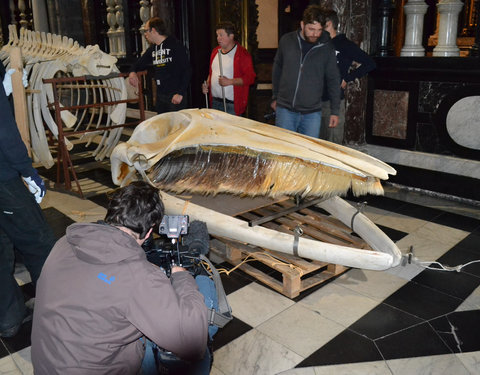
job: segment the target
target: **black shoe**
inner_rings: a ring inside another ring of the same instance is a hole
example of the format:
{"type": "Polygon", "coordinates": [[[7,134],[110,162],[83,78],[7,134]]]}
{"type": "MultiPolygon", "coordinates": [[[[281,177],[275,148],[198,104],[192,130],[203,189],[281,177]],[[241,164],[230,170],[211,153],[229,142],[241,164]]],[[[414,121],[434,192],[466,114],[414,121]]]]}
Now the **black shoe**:
{"type": "Polygon", "coordinates": [[[18,332],[23,324],[28,322],[32,320],[33,316],[33,310],[28,308],[26,310],[26,314],[24,318],[21,323],[1,332],[0,333],[0,337],[3,338],[10,338],[15,336],[18,332]]]}

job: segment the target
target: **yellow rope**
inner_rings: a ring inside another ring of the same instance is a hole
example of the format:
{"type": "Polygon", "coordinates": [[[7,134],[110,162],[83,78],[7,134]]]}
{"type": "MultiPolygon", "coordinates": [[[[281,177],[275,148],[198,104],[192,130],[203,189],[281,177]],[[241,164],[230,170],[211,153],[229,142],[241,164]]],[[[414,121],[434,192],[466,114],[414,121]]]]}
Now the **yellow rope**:
{"type": "Polygon", "coordinates": [[[183,208],[182,215],[185,215],[185,213],[187,209],[189,202],[189,200],[186,200],[183,208]]]}
{"type": "Polygon", "coordinates": [[[82,211],[72,210],[71,213],[75,215],[80,216],[82,219],[86,217],[85,216],[89,215],[92,216],[100,215],[104,215],[103,213],[95,212],[86,212],[82,211]]]}
{"type": "MultiPolygon", "coordinates": [[[[258,252],[252,253],[248,255],[237,265],[233,268],[229,270],[222,268],[223,269],[218,269],[216,270],[220,273],[224,273],[228,276],[229,276],[231,272],[232,272],[238,268],[242,265],[248,262],[257,260],[259,259],[253,258],[254,253],[255,254],[261,254],[269,257],[275,260],[276,262],[272,265],[280,265],[287,266],[291,269],[295,269],[300,274],[300,278],[304,274],[302,269],[301,268],[290,263],[285,262],[281,261],[272,255],[265,252],[261,252],[258,252]]],[[[204,263],[204,264],[210,272],[210,268],[208,264],[204,263]]]]}

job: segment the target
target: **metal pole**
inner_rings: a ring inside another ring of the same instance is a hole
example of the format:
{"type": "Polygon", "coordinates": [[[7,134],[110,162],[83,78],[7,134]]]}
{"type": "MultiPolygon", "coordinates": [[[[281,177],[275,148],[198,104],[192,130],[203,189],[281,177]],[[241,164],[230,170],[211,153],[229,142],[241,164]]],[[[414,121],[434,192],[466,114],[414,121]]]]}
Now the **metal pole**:
{"type": "MultiPolygon", "coordinates": [[[[220,76],[223,77],[223,71],[221,53],[221,49],[219,49],[217,54],[219,63],[220,76]]],[[[223,103],[224,105],[224,111],[227,112],[226,103],[225,93],[225,89],[224,86],[221,86],[223,103]]]]}
{"type": "MultiPolygon", "coordinates": [[[[207,110],[209,108],[208,103],[208,93],[205,93],[205,102],[207,110]]],[[[207,86],[207,81],[204,81],[204,85],[207,86]]]]}

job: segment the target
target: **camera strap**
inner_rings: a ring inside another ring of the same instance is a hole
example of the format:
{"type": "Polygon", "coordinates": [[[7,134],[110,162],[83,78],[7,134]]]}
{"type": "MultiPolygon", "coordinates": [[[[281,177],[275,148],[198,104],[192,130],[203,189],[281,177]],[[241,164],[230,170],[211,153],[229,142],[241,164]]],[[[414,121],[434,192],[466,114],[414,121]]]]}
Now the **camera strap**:
{"type": "Polygon", "coordinates": [[[201,254],[199,258],[210,266],[211,273],[207,271],[212,278],[214,282],[217,294],[218,302],[218,310],[213,309],[209,309],[209,324],[219,326],[217,327],[223,328],[227,323],[233,319],[232,315],[232,311],[230,306],[227,300],[226,296],[220,276],[217,270],[211,262],[205,255],[201,254]]]}

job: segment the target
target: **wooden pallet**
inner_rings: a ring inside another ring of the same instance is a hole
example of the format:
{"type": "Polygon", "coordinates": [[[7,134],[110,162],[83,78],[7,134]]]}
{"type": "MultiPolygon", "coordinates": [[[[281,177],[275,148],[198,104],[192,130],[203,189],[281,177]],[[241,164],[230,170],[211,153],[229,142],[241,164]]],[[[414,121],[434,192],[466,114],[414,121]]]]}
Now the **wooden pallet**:
{"type": "MultiPolygon", "coordinates": [[[[290,298],[295,298],[302,292],[326,281],[348,270],[348,267],[317,261],[308,260],[288,254],[278,252],[241,243],[223,238],[218,237],[211,241],[211,251],[234,266],[241,264],[239,268],[248,274],[277,291],[290,298]],[[243,262],[247,258],[260,262],[268,267],[268,271],[261,270],[253,265],[243,262]],[[281,280],[277,277],[279,272],[281,280]]],[[[297,211],[287,213],[263,224],[264,227],[291,234],[298,225],[303,229],[303,236],[314,239],[339,245],[348,246],[364,249],[371,249],[365,241],[351,233],[351,229],[346,226],[338,220],[330,216],[324,211],[314,208],[303,208],[297,211]]],[[[248,221],[252,221],[271,215],[277,215],[283,211],[292,209],[296,205],[290,200],[284,200],[268,206],[259,208],[237,215],[238,218],[248,221]]]]}

